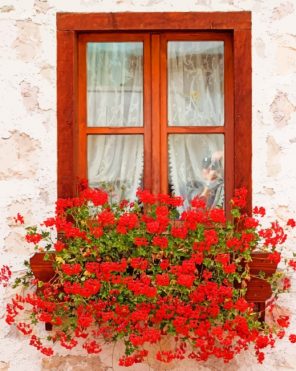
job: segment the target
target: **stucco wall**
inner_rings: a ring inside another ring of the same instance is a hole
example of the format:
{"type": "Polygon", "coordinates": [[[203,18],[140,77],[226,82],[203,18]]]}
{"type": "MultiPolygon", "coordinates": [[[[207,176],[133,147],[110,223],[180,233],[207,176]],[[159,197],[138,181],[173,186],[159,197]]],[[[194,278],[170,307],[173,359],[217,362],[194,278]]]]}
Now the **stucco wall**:
{"type": "MultiPolygon", "coordinates": [[[[253,78],[253,198],[255,203],[268,207],[270,214],[280,219],[295,215],[296,207],[296,87],[296,0],[0,0],[0,119],[1,123],[0,140],[0,263],[11,265],[15,275],[22,269],[22,261],[33,251],[22,243],[22,229],[14,225],[10,217],[18,212],[24,215],[28,223],[36,223],[51,213],[56,195],[56,48],[55,21],[56,12],[64,11],[71,12],[166,11],[229,11],[252,10],[253,78]]],[[[0,370],[104,370],[120,370],[116,365],[117,351],[113,354],[114,368],[112,368],[112,347],[107,348],[100,357],[66,357],[58,356],[52,359],[44,359],[17,334],[4,323],[3,314],[5,302],[12,294],[11,290],[0,288],[0,370]]],[[[257,365],[255,359],[248,354],[242,355],[225,370],[296,370],[296,346],[284,341],[275,349],[270,351],[264,366],[257,365]]],[[[220,362],[215,362],[202,366],[189,363],[174,366],[179,370],[207,370],[224,369],[220,362]]],[[[292,327],[296,328],[296,296],[295,291],[282,299],[283,306],[289,309],[294,317],[292,327]]],[[[143,365],[130,370],[149,370],[148,366],[143,365]]],[[[294,249],[291,242],[286,249],[294,249]]]]}

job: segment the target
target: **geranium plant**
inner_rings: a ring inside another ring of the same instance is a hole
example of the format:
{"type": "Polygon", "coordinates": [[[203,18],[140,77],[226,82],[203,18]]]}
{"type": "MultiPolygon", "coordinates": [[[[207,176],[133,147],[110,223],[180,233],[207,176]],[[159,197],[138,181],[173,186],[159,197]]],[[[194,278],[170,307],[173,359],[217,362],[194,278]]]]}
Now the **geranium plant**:
{"type": "MultiPolygon", "coordinates": [[[[182,212],[178,211],[183,202],[181,198],[161,194],[157,195],[141,190],[137,192],[138,201],[110,203],[106,191],[85,187],[77,198],[59,199],[56,204],[56,215],[44,221],[40,226],[27,228],[26,240],[34,245],[36,250],[44,253],[44,258],[52,267],[52,276],[48,282],[35,278],[29,266],[26,274],[16,280],[15,286],[22,285],[29,291],[22,295],[17,294],[7,306],[6,323],[12,325],[29,338],[29,343],[46,355],[52,355],[58,344],[67,349],[80,345],[88,353],[100,353],[102,342],[124,341],[125,352],[120,359],[120,365],[128,366],[145,360],[149,352],[149,344],[156,344],[169,335],[174,341],[174,348],[159,350],[155,357],[160,361],[166,362],[187,357],[199,361],[204,361],[213,356],[228,362],[237,354],[253,345],[259,362],[264,360],[263,348],[274,345],[275,339],[283,337],[283,328],[288,326],[289,318],[285,316],[279,317],[276,323],[268,324],[261,320],[262,316],[246,298],[249,283],[252,278],[252,258],[257,248],[266,252],[266,260],[276,265],[282,260],[279,248],[287,239],[283,229],[276,221],[264,229],[259,221],[266,211],[262,208],[254,208],[256,216],[249,216],[242,211],[246,203],[246,189],[237,190],[231,202],[231,220],[227,220],[223,209],[207,210],[203,200],[195,198],[190,208],[182,212]],[[40,336],[40,323],[52,324],[52,330],[40,336]]],[[[288,278],[277,272],[271,276],[259,271],[257,277],[270,283],[273,295],[266,310],[271,310],[279,292],[287,290],[289,286],[288,278]]],[[[295,268],[295,262],[291,259],[288,263],[291,269],[295,268]]],[[[288,224],[293,227],[296,223],[291,219],[288,224]]],[[[23,223],[22,217],[18,214],[17,221],[23,223]]],[[[294,341],[296,337],[292,334],[289,340],[294,341]]]]}

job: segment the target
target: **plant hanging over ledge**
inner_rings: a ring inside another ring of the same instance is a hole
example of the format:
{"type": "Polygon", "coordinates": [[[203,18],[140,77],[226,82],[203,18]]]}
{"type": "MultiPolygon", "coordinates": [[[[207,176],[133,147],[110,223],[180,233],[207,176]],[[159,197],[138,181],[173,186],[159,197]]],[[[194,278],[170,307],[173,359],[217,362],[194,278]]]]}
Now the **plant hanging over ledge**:
{"type": "MultiPolygon", "coordinates": [[[[169,335],[174,339],[174,347],[156,352],[156,358],[160,361],[167,362],[187,357],[202,362],[213,356],[229,361],[237,354],[253,345],[259,362],[264,360],[263,349],[269,346],[273,347],[276,339],[282,337],[289,322],[287,315],[278,318],[277,323],[270,325],[260,320],[260,313],[256,312],[254,304],[246,301],[248,286],[254,274],[271,285],[273,295],[267,310],[271,310],[279,292],[289,289],[289,279],[281,273],[269,274],[252,270],[253,252],[259,248],[266,253],[265,262],[275,268],[282,258],[278,247],[286,241],[286,235],[282,227],[275,221],[267,228],[263,228],[258,220],[266,214],[263,208],[253,209],[259,219],[246,215],[242,211],[246,203],[246,189],[236,190],[232,202],[232,221],[227,220],[222,209],[206,209],[203,200],[197,198],[192,201],[192,206],[178,216],[178,209],[182,204],[182,198],[138,190],[138,202],[108,203],[108,195],[103,191],[85,187],[77,198],[57,200],[55,217],[47,219],[38,227],[27,227],[26,241],[34,245],[36,250],[43,253],[46,264],[51,268],[50,277],[41,279],[35,278],[29,266],[26,274],[16,280],[15,286],[23,286],[29,291],[23,295],[16,295],[7,306],[6,323],[12,325],[29,338],[30,344],[46,355],[52,355],[58,343],[69,350],[79,344],[88,353],[100,353],[102,342],[125,341],[125,353],[119,360],[120,365],[127,366],[144,361],[149,351],[149,344],[156,344],[169,335]],[[52,325],[52,331],[39,335],[37,328],[40,322],[52,325]],[[55,231],[59,236],[58,240],[54,239],[55,231]],[[32,284],[39,289],[32,291],[32,284]]],[[[287,265],[294,270],[296,265],[291,259],[287,265]]],[[[296,223],[291,219],[288,224],[293,228],[296,223]]],[[[296,336],[291,334],[290,341],[295,342],[296,336]]],[[[19,214],[16,221],[24,223],[19,214]]]]}

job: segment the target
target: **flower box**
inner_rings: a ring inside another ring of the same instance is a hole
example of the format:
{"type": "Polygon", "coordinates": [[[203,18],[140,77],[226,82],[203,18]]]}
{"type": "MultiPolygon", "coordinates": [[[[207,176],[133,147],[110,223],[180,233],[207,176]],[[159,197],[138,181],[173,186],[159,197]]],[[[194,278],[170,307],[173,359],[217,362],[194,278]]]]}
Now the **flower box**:
{"type": "Polygon", "coordinates": [[[277,264],[267,258],[268,253],[257,252],[252,254],[252,262],[249,263],[249,267],[250,271],[251,279],[248,284],[248,289],[246,295],[246,300],[250,302],[259,303],[263,303],[271,297],[272,293],[271,287],[269,283],[265,280],[257,277],[260,272],[264,272],[266,277],[272,276],[275,272],[277,268],[277,264]]]}
{"type": "MultiPolygon", "coordinates": [[[[26,241],[34,244],[36,253],[30,260],[30,269],[17,283],[27,287],[34,283],[37,288],[36,294],[17,295],[7,307],[6,323],[13,324],[24,334],[31,334],[30,343],[43,353],[49,355],[53,354],[53,348],[45,346],[43,342],[32,333],[38,323],[44,323],[46,329],[52,331],[46,338],[46,343],[59,344],[69,350],[80,343],[87,353],[97,353],[101,351],[100,342],[109,343],[124,340],[125,352],[118,364],[127,366],[144,361],[149,352],[142,345],[159,344],[168,337],[174,338],[175,350],[159,350],[156,354],[156,359],[164,362],[187,358],[204,361],[213,355],[227,362],[240,352],[253,344],[259,363],[264,359],[262,348],[273,345],[281,327],[288,327],[288,317],[282,316],[277,320],[278,328],[264,320],[266,301],[271,298],[275,301],[279,293],[287,291],[289,280],[275,270],[282,257],[277,247],[285,242],[286,236],[282,227],[274,221],[269,228],[263,228],[259,220],[240,211],[246,203],[244,189],[236,191],[231,210],[232,219],[227,220],[223,209],[206,209],[204,201],[200,199],[193,199],[191,208],[179,214],[182,198],[165,195],[153,195],[146,191],[138,191],[138,201],[130,203],[124,200],[111,205],[105,192],[93,189],[84,189],[78,198],[57,200],[55,217],[46,219],[41,225],[27,228],[26,241]],[[24,310],[31,312],[30,323],[23,322],[21,316],[24,310]],[[264,246],[265,252],[255,252],[260,246],[264,246]]],[[[260,207],[254,215],[265,214],[260,207]]],[[[296,262],[292,261],[288,264],[293,268],[296,262]]]]}
{"type": "MultiPolygon", "coordinates": [[[[258,311],[264,311],[266,301],[271,297],[272,293],[271,286],[266,280],[256,277],[260,272],[264,272],[266,277],[270,277],[277,270],[277,264],[267,258],[268,253],[260,252],[254,252],[252,255],[252,261],[248,263],[251,277],[247,284],[246,300],[255,304],[258,311]]],[[[49,260],[44,260],[45,253],[35,253],[30,259],[30,265],[35,278],[44,282],[48,282],[55,274],[52,263],[56,254],[52,253],[51,252],[49,260]]]]}
{"type": "Polygon", "coordinates": [[[55,258],[55,254],[54,253],[50,254],[50,259],[48,260],[44,260],[45,253],[35,253],[30,259],[30,263],[31,269],[36,279],[41,280],[39,281],[47,282],[53,277],[55,273],[54,274],[53,262],[55,258]]]}

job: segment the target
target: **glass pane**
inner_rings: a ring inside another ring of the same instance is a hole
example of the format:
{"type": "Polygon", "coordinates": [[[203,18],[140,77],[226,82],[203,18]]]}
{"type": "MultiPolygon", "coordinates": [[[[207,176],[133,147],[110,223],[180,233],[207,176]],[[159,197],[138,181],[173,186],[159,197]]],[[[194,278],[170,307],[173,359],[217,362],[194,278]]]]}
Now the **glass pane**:
{"type": "Polygon", "coordinates": [[[134,199],[136,195],[136,191],[138,187],[143,187],[143,139],[142,135],[88,135],[88,176],[90,187],[104,188],[113,194],[113,200],[124,199],[122,198],[134,199]]]}
{"type": "Polygon", "coordinates": [[[190,204],[190,200],[197,196],[202,197],[206,202],[208,208],[219,207],[224,207],[224,134],[174,134],[169,136],[169,182],[172,192],[177,195],[181,195],[185,200],[184,205],[186,209],[190,204]]]}
{"type": "Polygon", "coordinates": [[[102,127],[111,126],[143,126],[143,42],[102,42],[100,43],[87,43],[87,122],[88,126],[98,126],[102,127]]]}
{"type": "Polygon", "coordinates": [[[184,41],[180,42],[168,42],[168,126],[211,126],[224,125],[224,43],[221,41],[184,41]]]}

